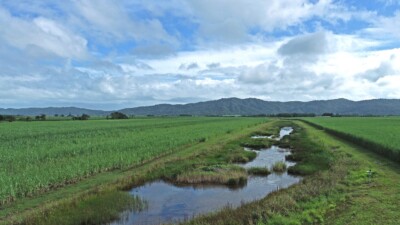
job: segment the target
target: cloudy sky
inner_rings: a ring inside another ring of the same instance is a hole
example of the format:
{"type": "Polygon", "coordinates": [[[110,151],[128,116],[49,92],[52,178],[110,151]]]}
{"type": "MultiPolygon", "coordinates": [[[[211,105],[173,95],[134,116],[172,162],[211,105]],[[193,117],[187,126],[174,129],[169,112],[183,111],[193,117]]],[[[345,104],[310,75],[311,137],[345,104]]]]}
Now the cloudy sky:
{"type": "Polygon", "coordinates": [[[41,0],[0,0],[0,108],[16,107],[75,106],[97,109],[114,109],[162,103],[186,103],[230,97],[248,98],[253,97],[265,100],[281,101],[344,98],[355,100],[378,98],[400,98],[400,0],[187,0],[172,0],[168,1],[152,0],[67,0],[63,1],[41,0]]]}

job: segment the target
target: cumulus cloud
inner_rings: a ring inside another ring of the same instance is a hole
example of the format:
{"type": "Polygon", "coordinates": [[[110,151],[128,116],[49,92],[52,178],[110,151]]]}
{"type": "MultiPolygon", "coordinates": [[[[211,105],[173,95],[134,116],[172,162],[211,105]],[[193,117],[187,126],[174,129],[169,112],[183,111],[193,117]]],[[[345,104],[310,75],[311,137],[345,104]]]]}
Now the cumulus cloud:
{"type": "Polygon", "coordinates": [[[380,61],[376,60],[374,64],[378,63],[379,64],[371,68],[368,68],[364,71],[357,74],[356,77],[359,79],[364,79],[370,82],[379,83],[377,82],[386,77],[395,76],[400,76],[400,67],[398,64],[400,61],[398,57],[399,57],[399,51],[395,51],[390,55],[389,56],[389,52],[381,57],[380,61]]]}
{"type": "Polygon", "coordinates": [[[303,21],[313,17],[320,17],[328,22],[332,22],[336,20],[347,20],[348,16],[342,6],[336,4],[329,0],[316,1],[300,0],[277,0],[269,1],[257,0],[249,2],[245,0],[232,1],[226,0],[217,1],[203,0],[188,1],[187,3],[200,25],[200,35],[204,35],[207,41],[210,36],[218,40],[230,42],[242,41],[250,36],[248,32],[250,29],[270,32],[276,29],[283,30],[291,26],[299,24],[303,21]]]}
{"type": "Polygon", "coordinates": [[[359,74],[360,77],[368,80],[374,82],[378,81],[381,78],[389,75],[393,75],[395,72],[395,71],[392,66],[389,62],[382,62],[377,68],[371,69],[359,74]]]}
{"type": "Polygon", "coordinates": [[[317,33],[302,35],[291,39],[282,44],[277,50],[277,54],[275,54],[273,59],[265,62],[256,66],[245,69],[239,77],[239,80],[243,82],[261,85],[267,82],[271,83],[290,84],[294,83],[303,85],[307,88],[307,83],[301,81],[304,80],[309,80],[316,79],[312,82],[318,82],[319,79],[316,72],[309,67],[318,63],[319,57],[326,54],[331,51],[330,48],[328,38],[326,32],[317,32],[317,33]]]}
{"type": "Polygon", "coordinates": [[[278,50],[278,53],[282,55],[320,55],[329,52],[329,43],[328,38],[326,32],[316,32],[318,33],[309,34],[291,39],[286,43],[281,46],[278,50]]]}
{"type": "Polygon", "coordinates": [[[179,70],[189,70],[198,69],[199,67],[199,65],[197,63],[193,62],[192,63],[186,64],[185,63],[180,65],[179,68],[179,70]]]}
{"type": "Polygon", "coordinates": [[[384,15],[347,5],[342,1],[321,0],[317,1],[299,0],[245,1],[211,0],[135,1],[122,0],[113,2],[104,0],[96,1],[83,0],[69,1],[22,1],[6,1],[0,8],[0,26],[8,28],[0,30],[0,104],[7,107],[63,105],[74,105],[110,109],[162,103],[184,103],[192,101],[207,100],[231,96],[261,98],[267,100],[308,100],[347,97],[355,100],[367,98],[399,98],[400,56],[397,40],[400,14],[384,15]],[[363,20],[362,25],[351,22],[363,20]],[[357,26],[356,30],[346,30],[357,26]]]}
{"type": "Polygon", "coordinates": [[[210,69],[215,69],[220,67],[222,65],[219,63],[211,63],[206,66],[210,69]]]}
{"type": "Polygon", "coordinates": [[[174,38],[167,33],[159,20],[155,19],[139,20],[135,20],[130,17],[129,13],[123,5],[105,0],[94,1],[86,0],[77,0],[75,3],[76,7],[80,13],[79,15],[85,19],[97,33],[114,38],[124,39],[129,38],[133,38],[140,40],[151,38],[152,39],[174,42],[174,38]]]}
{"type": "Polygon", "coordinates": [[[75,34],[62,25],[50,19],[39,17],[32,19],[22,19],[14,16],[0,7],[0,26],[8,29],[2,29],[0,32],[0,38],[5,42],[17,48],[32,51],[42,51],[62,57],[85,58],[87,55],[87,40],[79,35],[75,34]]]}
{"type": "Polygon", "coordinates": [[[174,46],[172,46],[165,44],[156,43],[152,44],[143,46],[138,46],[134,48],[132,52],[133,54],[142,58],[147,58],[162,57],[169,56],[175,54],[176,50],[174,46]]]}
{"type": "Polygon", "coordinates": [[[393,16],[381,16],[372,18],[371,23],[374,25],[365,29],[366,32],[378,37],[387,39],[389,34],[389,39],[391,39],[390,37],[400,38],[400,10],[399,10],[395,12],[393,16]]]}

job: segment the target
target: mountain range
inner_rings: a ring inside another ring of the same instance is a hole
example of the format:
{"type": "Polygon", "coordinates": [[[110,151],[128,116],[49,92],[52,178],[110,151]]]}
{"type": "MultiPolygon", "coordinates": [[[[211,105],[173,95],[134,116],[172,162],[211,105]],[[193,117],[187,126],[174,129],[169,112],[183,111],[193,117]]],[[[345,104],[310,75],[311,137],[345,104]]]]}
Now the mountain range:
{"type": "MultiPolygon", "coordinates": [[[[266,115],[285,113],[313,113],[319,115],[326,113],[331,113],[345,115],[400,115],[400,99],[378,99],[358,101],[353,101],[345,99],[319,100],[306,102],[296,101],[283,102],[273,101],[266,101],[254,98],[241,99],[237,98],[222,98],[224,99],[194,103],[173,105],[171,104],[162,104],[156,105],[122,109],[117,111],[130,115],[180,115],[184,114],[189,115],[251,115],[268,114],[266,115]]],[[[0,114],[7,115],[37,115],[41,114],[52,115],[56,114],[73,115],[78,115],[83,114],[102,116],[110,114],[112,111],[95,110],[72,107],[49,107],[47,108],[24,108],[20,109],[6,108],[8,109],[0,108],[0,114]]]]}

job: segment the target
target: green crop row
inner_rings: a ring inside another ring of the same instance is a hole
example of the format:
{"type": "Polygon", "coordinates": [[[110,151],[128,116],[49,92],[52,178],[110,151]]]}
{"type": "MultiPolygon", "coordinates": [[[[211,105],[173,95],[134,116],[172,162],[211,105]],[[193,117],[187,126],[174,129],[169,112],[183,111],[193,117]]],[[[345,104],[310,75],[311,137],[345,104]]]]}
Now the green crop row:
{"type": "Polygon", "coordinates": [[[77,182],[81,179],[102,172],[119,169],[124,169],[141,164],[156,157],[171,153],[187,145],[205,141],[209,138],[213,137],[264,122],[263,118],[154,118],[150,119],[133,119],[120,121],[115,120],[77,121],[61,121],[0,123],[0,205],[22,197],[31,196],[71,183],[77,182]]]}
{"type": "Polygon", "coordinates": [[[400,117],[353,117],[333,118],[322,117],[318,118],[308,118],[303,120],[318,128],[323,129],[334,135],[359,145],[365,148],[385,156],[395,161],[400,162],[400,117]]]}

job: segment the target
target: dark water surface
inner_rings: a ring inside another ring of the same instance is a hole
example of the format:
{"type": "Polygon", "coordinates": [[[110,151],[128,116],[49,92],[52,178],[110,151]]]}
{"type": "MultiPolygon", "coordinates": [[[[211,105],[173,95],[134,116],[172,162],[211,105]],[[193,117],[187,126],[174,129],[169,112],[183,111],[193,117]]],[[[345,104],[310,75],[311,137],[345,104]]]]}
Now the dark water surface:
{"type": "MultiPolygon", "coordinates": [[[[265,177],[249,176],[247,183],[244,187],[233,189],[226,186],[207,185],[195,186],[197,185],[179,187],[163,181],[155,181],[130,190],[130,194],[138,196],[148,203],[148,208],[140,212],[125,211],[121,215],[121,219],[112,223],[113,225],[122,224],[144,224],[149,225],[165,223],[171,223],[191,219],[197,215],[214,212],[226,206],[237,207],[244,203],[262,199],[270,193],[279,189],[288,187],[300,181],[300,177],[291,176],[285,172],[281,174],[271,174],[265,177]]],[[[285,161],[285,156],[290,154],[289,150],[273,146],[270,148],[257,151],[257,156],[253,161],[241,165],[246,168],[257,166],[270,168],[276,161],[285,161]]],[[[291,133],[292,128],[282,128],[280,134],[280,138],[291,133]]],[[[289,167],[295,163],[286,162],[289,167]]]]}

